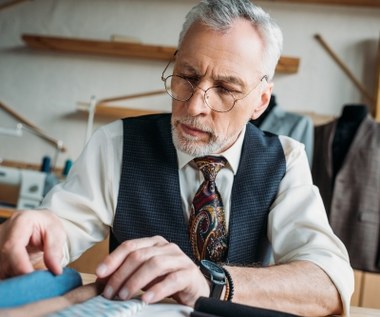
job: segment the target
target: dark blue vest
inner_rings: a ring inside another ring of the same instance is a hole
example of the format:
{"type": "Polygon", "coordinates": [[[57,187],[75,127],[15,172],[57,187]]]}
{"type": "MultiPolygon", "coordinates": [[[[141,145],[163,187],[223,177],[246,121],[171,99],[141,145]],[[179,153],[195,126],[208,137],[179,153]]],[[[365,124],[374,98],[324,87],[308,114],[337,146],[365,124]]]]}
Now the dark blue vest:
{"type": "MultiPolygon", "coordinates": [[[[177,157],[175,148],[172,142],[170,119],[170,114],[162,114],[123,119],[124,137],[122,168],[117,206],[111,237],[111,250],[121,242],[130,239],[157,235],[161,235],[169,241],[177,244],[189,257],[193,258],[188,233],[187,222],[184,218],[180,193],[177,157]]],[[[231,199],[231,211],[229,229],[229,241],[228,262],[236,264],[249,264],[262,262],[268,245],[267,236],[267,221],[269,209],[275,198],[278,191],[279,184],[285,173],[286,163],[282,147],[277,136],[265,133],[248,123],[239,168],[234,180],[231,199]]]]}

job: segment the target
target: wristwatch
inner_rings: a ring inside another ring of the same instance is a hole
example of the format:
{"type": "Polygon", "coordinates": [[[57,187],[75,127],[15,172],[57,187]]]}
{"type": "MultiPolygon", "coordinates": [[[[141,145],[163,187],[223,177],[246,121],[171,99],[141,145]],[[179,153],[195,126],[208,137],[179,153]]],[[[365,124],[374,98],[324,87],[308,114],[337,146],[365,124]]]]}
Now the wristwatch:
{"type": "Polygon", "coordinates": [[[226,284],[226,277],[223,268],[211,261],[207,260],[201,260],[200,263],[200,269],[203,275],[210,281],[211,285],[210,295],[209,297],[213,298],[220,299],[223,289],[226,284]]]}

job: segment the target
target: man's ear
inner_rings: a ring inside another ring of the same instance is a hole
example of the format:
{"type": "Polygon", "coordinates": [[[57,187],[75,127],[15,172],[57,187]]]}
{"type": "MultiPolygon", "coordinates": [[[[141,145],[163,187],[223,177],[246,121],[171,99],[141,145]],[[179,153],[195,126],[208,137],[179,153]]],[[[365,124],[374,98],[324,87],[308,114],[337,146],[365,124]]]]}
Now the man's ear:
{"type": "Polygon", "coordinates": [[[258,104],[253,113],[251,119],[254,120],[258,118],[262,114],[263,114],[267,107],[268,107],[273,88],[273,83],[271,82],[269,83],[264,83],[266,84],[261,93],[260,99],[258,104]]]}

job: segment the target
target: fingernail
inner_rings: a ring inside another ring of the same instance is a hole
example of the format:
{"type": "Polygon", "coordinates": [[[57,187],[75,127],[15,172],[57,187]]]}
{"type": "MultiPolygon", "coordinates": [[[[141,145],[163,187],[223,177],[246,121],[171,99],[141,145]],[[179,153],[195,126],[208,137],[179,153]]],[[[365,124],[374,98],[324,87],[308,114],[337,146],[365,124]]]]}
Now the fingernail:
{"type": "Polygon", "coordinates": [[[119,297],[124,300],[127,299],[127,298],[129,294],[129,292],[127,288],[123,288],[119,293],[119,297]]]}
{"type": "Polygon", "coordinates": [[[105,297],[109,299],[111,299],[113,295],[113,288],[110,286],[106,286],[106,288],[105,288],[103,293],[104,297],[105,297]]]}
{"type": "Polygon", "coordinates": [[[145,303],[149,304],[153,299],[154,297],[154,293],[150,291],[148,291],[144,293],[142,297],[142,299],[145,303]]]}
{"type": "Polygon", "coordinates": [[[102,264],[99,265],[96,270],[96,275],[100,277],[102,277],[106,274],[107,270],[107,266],[106,265],[102,263],[102,264]]]}

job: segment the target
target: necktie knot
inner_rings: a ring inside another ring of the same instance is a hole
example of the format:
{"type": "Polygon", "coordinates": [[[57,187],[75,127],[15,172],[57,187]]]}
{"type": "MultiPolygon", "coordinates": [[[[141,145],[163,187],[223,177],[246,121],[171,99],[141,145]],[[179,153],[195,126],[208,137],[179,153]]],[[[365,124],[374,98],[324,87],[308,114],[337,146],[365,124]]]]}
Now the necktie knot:
{"type": "Polygon", "coordinates": [[[196,158],[194,160],[198,167],[201,171],[206,181],[215,181],[215,179],[219,171],[226,165],[227,161],[224,157],[212,156],[206,156],[202,157],[196,158]]]}

